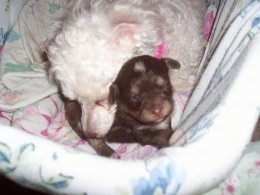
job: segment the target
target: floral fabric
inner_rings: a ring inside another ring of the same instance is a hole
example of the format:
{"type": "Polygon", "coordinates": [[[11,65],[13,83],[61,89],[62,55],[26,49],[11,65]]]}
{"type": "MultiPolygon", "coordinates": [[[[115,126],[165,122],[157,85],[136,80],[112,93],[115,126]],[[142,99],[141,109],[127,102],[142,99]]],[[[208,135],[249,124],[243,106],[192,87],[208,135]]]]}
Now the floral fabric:
{"type": "Polygon", "coordinates": [[[204,194],[207,195],[242,195],[246,194],[255,195],[259,194],[260,190],[259,181],[260,183],[260,142],[256,142],[248,146],[248,147],[242,159],[228,178],[223,181],[220,185],[212,190],[204,194]]]}
{"type": "MultiPolygon", "coordinates": [[[[45,50],[46,45],[52,38],[58,28],[57,24],[52,21],[64,15],[64,10],[68,4],[67,0],[46,1],[42,0],[40,1],[30,0],[24,6],[21,11],[17,20],[10,32],[2,52],[3,56],[0,63],[1,76],[0,89],[0,122],[4,124],[8,124],[27,132],[47,139],[92,153],[94,152],[87,142],[80,139],[70,127],[65,118],[63,104],[57,93],[57,88],[50,83],[45,71],[46,61],[41,57],[45,50]]],[[[141,146],[137,144],[110,144],[116,151],[115,157],[123,159],[140,159],[147,158],[155,153],[157,149],[151,146],[141,146]]],[[[187,88],[178,90],[174,95],[177,103],[176,108],[178,117],[183,111],[194,84],[190,82],[187,88]]],[[[177,121],[172,121],[172,123],[177,123],[177,121]]]]}
{"type": "Polygon", "coordinates": [[[30,0],[22,9],[17,22],[5,38],[5,44],[2,48],[0,95],[0,172],[21,185],[56,194],[204,194],[260,194],[260,189],[255,185],[259,178],[259,153],[254,150],[242,154],[250,139],[251,134],[260,111],[260,101],[259,80],[260,69],[259,62],[260,40],[259,33],[260,1],[224,1],[210,0],[206,1],[208,8],[203,36],[208,42],[204,57],[201,63],[199,72],[202,76],[186,107],[186,103],[190,94],[190,90],[175,93],[179,107],[184,111],[177,132],[171,139],[173,146],[159,150],[149,146],[141,147],[136,144],[111,145],[117,150],[115,157],[123,160],[103,158],[95,155],[93,149],[84,141],[79,139],[75,133],[71,130],[64,116],[64,110],[62,102],[56,92],[56,88],[49,83],[43,70],[44,61],[36,48],[40,48],[44,51],[44,43],[50,40],[56,30],[51,28],[47,33],[43,26],[52,26],[49,21],[61,16],[67,1],[30,0]]]}

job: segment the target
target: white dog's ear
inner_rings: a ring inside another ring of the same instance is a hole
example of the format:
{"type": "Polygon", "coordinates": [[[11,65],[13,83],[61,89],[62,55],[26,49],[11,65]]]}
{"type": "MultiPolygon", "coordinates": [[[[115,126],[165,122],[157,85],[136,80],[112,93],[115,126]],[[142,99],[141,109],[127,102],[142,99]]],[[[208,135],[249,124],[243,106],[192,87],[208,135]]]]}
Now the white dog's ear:
{"type": "Polygon", "coordinates": [[[109,91],[109,95],[108,100],[110,104],[112,104],[116,103],[117,98],[118,100],[119,95],[119,91],[118,87],[115,83],[111,83],[113,84],[111,85],[109,91]]]}
{"type": "Polygon", "coordinates": [[[134,47],[136,42],[136,38],[135,36],[137,32],[138,28],[139,25],[137,23],[124,22],[117,24],[113,27],[115,45],[124,50],[126,49],[130,49],[130,50],[134,47]]]}

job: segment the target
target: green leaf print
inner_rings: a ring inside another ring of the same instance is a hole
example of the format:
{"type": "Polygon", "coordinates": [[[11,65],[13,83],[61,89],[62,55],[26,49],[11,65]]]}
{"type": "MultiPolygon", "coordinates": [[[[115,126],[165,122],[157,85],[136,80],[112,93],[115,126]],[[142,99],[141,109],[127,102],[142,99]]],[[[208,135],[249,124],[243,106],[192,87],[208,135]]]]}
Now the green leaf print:
{"type": "Polygon", "coordinates": [[[68,187],[70,182],[75,178],[72,176],[68,176],[61,173],[57,174],[59,175],[54,175],[51,177],[47,178],[43,178],[42,171],[43,173],[42,167],[40,167],[39,171],[39,175],[42,182],[47,185],[50,186],[54,187],[52,188],[60,189],[68,187]]]}
{"type": "Polygon", "coordinates": [[[20,39],[20,37],[19,33],[16,32],[12,30],[12,31],[9,32],[7,36],[7,42],[12,42],[16,41],[20,39]]]}
{"type": "Polygon", "coordinates": [[[58,11],[60,9],[60,5],[53,3],[49,3],[49,7],[48,12],[52,15],[56,13],[56,11],[58,11]]]}
{"type": "Polygon", "coordinates": [[[1,142],[0,145],[0,163],[10,163],[11,155],[11,151],[9,147],[5,144],[1,142]]]}
{"type": "Polygon", "coordinates": [[[30,151],[30,152],[35,150],[35,145],[32,143],[27,143],[29,144],[25,144],[21,145],[19,149],[18,160],[20,160],[20,158],[24,155],[25,155],[26,152],[30,151]]]}
{"type": "Polygon", "coordinates": [[[6,63],[5,66],[5,72],[22,72],[29,71],[33,71],[33,69],[31,67],[22,65],[20,64],[6,63]]]}
{"type": "Polygon", "coordinates": [[[5,173],[9,173],[14,171],[16,168],[16,166],[13,166],[11,162],[12,154],[12,152],[9,146],[4,143],[0,142],[0,170],[1,170],[5,173]]]}

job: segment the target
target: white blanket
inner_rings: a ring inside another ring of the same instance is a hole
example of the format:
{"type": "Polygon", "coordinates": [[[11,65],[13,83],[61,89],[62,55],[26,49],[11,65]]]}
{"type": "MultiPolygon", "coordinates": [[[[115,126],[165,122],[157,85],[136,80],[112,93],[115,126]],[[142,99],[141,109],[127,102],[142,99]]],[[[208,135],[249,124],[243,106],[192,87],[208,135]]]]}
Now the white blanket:
{"type": "MultiPolygon", "coordinates": [[[[182,116],[182,120],[178,129],[171,140],[176,145],[158,151],[149,146],[141,147],[135,144],[131,145],[118,145],[114,146],[119,157],[126,160],[106,159],[92,154],[93,150],[71,130],[64,116],[63,104],[56,93],[56,88],[49,83],[44,70],[45,62],[41,55],[46,41],[50,40],[55,29],[45,32],[50,20],[60,15],[67,1],[37,1],[31,0],[25,6],[4,47],[1,62],[0,115],[0,171],[22,185],[36,188],[47,192],[69,194],[191,194],[202,194],[226,179],[219,187],[208,194],[232,194],[236,188],[236,194],[253,194],[251,190],[260,190],[254,187],[254,182],[259,180],[259,154],[246,155],[232,175],[228,177],[230,173],[239,161],[249,141],[256,121],[260,111],[260,92],[259,88],[260,60],[260,38],[259,34],[260,26],[260,4],[259,0],[251,1],[221,1],[213,0],[209,1],[204,34],[206,38],[210,37],[201,66],[202,77],[195,89],[182,116]],[[235,177],[238,175],[251,177],[248,181],[235,177]],[[211,33],[211,28],[216,14],[216,21],[211,33]]],[[[185,107],[191,88],[181,91],[177,91],[178,102],[180,109],[185,107]]]]}

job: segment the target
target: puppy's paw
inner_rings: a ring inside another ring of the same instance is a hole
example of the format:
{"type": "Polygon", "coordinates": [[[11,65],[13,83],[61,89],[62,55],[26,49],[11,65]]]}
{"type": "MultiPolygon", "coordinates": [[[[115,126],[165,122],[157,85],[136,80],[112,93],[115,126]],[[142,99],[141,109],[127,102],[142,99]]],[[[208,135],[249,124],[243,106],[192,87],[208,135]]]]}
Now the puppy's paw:
{"type": "Polygon", "coordinates": [[[159,148],[161,148],[169,146],[169,140],[173,132],[172,130],[168,129],[166,130],[160,130],[158,131],[158,135],[154,137],[155,145],[156,146],[159,148]]]}
{"type": "Polygon", "coordinates": [[[101,147],[103,148],[99,148],[99,150],[97,152],[99,155],[107,157],[114,157],[114,152],[115,152],[112,148],[108,147],[101,147]]]}
{"type": "Polygon", "coordinates": [[[112,148],[107,145],[104,139],[92,138],[90,139],[88,139],[89,144],[93,147],[97,154],[100,154],[98,155],[109,157],[113,155],[114,151],[112,148]]]}

